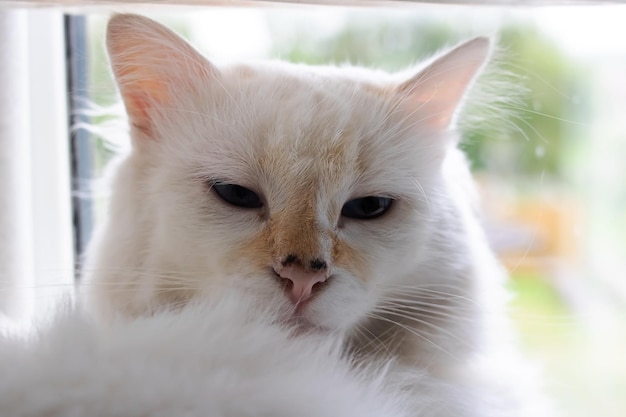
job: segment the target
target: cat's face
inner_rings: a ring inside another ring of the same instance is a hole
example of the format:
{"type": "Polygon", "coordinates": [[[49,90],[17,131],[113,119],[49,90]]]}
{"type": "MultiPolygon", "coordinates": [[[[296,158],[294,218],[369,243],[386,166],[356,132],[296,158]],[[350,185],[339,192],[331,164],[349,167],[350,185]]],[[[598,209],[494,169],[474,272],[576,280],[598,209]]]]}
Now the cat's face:
{"type": "Polygon", "coordinates": [[[145,286],[162,302],[180,289],[191,295],[213,294],[226,285],[251,293],[260,305],[276,309],[287,320],[295,319],[322,328],[345,331],[367,316],[383,292],[410,280],[426,251],[425,246],[432,231],[429,219],[445,208],[447,196],[442,191],[441,165],[450,146],[455,146],[448,130],[460,99],[488,53],[488,41],[477,39],[437,60],[413,78],[401,78],[355,69],[309,68],[277,63],[252,66],[238,65],[217,69],[177,37],[155,23],[136,16],[116,16],[109,26],[108,43],[113,67],[133,128],[133,150],[121,172],[130,171],[128,181],[117,179],[125,194],[137,196],[138,207],[131,208],[145,248],[143,268],[170,277],[145,286]]]}

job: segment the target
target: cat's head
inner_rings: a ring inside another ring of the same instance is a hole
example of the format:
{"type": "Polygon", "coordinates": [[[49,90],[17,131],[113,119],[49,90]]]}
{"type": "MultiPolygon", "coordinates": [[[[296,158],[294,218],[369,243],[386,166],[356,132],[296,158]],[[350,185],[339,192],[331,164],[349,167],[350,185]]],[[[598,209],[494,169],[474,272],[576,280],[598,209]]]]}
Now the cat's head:
{"type": "Polygon", "coordinates": [[[347,329],[366,316],[379,297],[390,285],[403,285],[415,276],[419,264],[428,254],[428,240],[436,226],[430,219],[447,210],[448,198],[443,186],[442,165],[449,151],[455,148],[454,120],[466,91],[490,54],[489,40],[482,38],[473,39],[432,60],[411,75],[392,75],[354,68],[317,68],[281,63],[215,66],[165,27],[139,16],[117,15],[109,23],[107,42],[112,68],[130,119],[133,150],[119,169],[109,228],[117,230],[105,232],[110,258],[102,261],[141,270],[136,279],[151,302],[165,302],[197,294],[218,293],[222,286],[233,286],[253,294],[261,305],[274,307],[287,318],[296,316],[311,324],[328,329],[347,329]]]}

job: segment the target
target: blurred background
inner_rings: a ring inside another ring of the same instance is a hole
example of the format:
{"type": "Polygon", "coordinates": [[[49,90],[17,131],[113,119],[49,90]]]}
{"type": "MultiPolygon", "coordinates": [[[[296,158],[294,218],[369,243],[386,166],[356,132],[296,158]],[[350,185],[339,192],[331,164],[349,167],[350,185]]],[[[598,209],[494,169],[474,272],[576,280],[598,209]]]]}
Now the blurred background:
{"type": "MultiPolygon", "coordinates": [[[[546,387],[564,416],[579,417],[626,417],[626,24],[626,7],[615,5],[570,7],[508,8],[419,5],[405,8],[271,7],[262,9],[178,8],[139,10],[175,29],[214,61],[275,58],[312,64],[351,63],[389,70],[402,70],[447,45],[478,35],[497,36],[500,47],[496,62],[482,83],[496,89],[495,101],[468,103],[464,144],[483,194],[486,226],[492,245],[510,271],[509,286],[513,295],[509,313],[520,331],[520,343],[544,370],[546,387]]],[[[104,53],[103,36],[107,16],[98,13],[87,16],[88,42],[86,62],[89,99],[104,107],[118,102],[104,53]]],[[[95,178],[114,152],[109,143],[95,136],[95,151],[91,155],[95,178]]],[[[94,122],[104,122],[107,118],[95,117],[94,122]]]]}

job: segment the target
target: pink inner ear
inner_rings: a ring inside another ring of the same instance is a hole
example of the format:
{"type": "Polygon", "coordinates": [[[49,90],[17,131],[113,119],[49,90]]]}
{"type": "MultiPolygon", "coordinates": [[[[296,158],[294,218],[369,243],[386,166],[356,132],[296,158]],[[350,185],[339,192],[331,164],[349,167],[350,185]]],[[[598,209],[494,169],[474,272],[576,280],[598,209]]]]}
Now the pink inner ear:
{"type": "Polygon", "coordinates": [[[133,126],[149,135],[152,134],[149,123],[141,123],[149,121],[149,117],[147,109],[148,107],[147,100],[137,95],[128,94],[124,99],[125,105],[133,126]]]}
{"type": "Polygon", "coordinates": [[[445,90],[445,86],[442,82],[434,86],[432,82],[422,85],[418,82],[411,88],[415,91],[409,91],[407,95],[406,101],[409,107],[407,111],[415,112],[419,117],[419,121],[422,126],[441,128],[445,128],[450,125],[453,114],[456,108],[456,101],[451,99],[450,95],[445,90]]]}
{"type": "Polygon", "coordinates": [[[417,80],[411,87],[413,91],[407,91],[407,100],[410,107],[409,111],[414,111],[419,115],[421,124],[426,126],[438,128],[447,128],[451,123],[453,117],[459,106],[469,81],[461,78],[446,79],[441,75],[433,75],[426,73],[421,76],[425,81],[417,80]],[[435,79],[428,80],[429,76],[435,79]]]}
{"type": "Polygon", "coordinates": [[[141,80],[131,87],[126,87],[120,86],[125,105],[133,126],[141,130],[147,134],[151,134],[152,126],[150,118],[150,108],[168,102],[168,96],[167,87],[155,80],[141,80]]]}
{"type": "Polygon", "coordinates": [[[422,71],[399,87],[398,92],[401,96],[402,101],[408,107],[406,111],[410,113],[412,121],[419,127],[426,127],[440,130],[448,128],[453,121],[454,116],[461,105],[463,98],[485,62],[489,53],[490,45],[487,38],[478,38],[459,46],[436,60],[422,71]]]}
{"type": "Polygon", "coordinates": [[[150,136],[153,130],[153,121],[155,108],[171,103],[174,94],[187,86],[193,85],[200,78],[212,77],[217,73],[210,63],[181,38],[163,26],[147,18],[133,15],[115,15],[108,24],[107,45],[114,74],[132,124],[150,136]]]}

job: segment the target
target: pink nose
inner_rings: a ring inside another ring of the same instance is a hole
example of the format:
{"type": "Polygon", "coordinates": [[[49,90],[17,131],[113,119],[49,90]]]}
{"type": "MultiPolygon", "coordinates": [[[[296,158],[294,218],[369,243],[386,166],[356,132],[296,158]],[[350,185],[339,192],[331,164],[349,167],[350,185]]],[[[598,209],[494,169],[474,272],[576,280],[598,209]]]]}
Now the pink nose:
{"type": "Polygon", "coordinates": [[[324,282],[328,277],[327,271],[308,271],[299,265],[291,264],[280,268],[277,272],[281,277],[290,281],[291,281],[292,285],[288,290],[288,294],[291,301],[295,304],[297,304],[308,299],[312,296],[313,286],[318,283],[324,282]]]}

